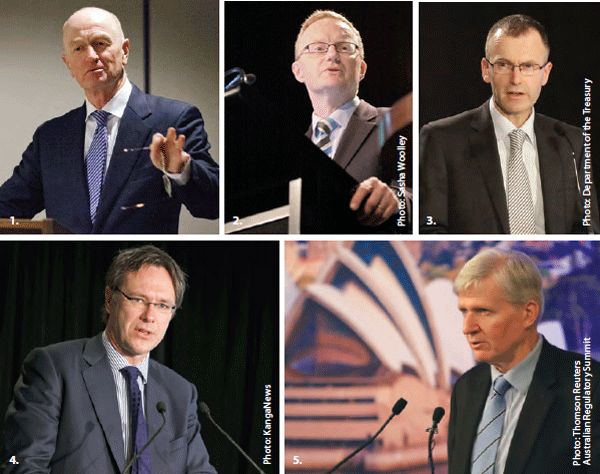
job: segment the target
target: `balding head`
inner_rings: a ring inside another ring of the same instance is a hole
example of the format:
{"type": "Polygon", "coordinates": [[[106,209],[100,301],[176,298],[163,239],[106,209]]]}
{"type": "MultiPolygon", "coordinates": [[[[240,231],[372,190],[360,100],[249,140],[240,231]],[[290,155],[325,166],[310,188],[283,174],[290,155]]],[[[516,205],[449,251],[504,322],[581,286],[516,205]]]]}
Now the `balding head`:
{"type": "Polygon", "coordinates": [[[88,26],[95,23],[102,23],[112,30],[115,40],[121,43],[124,41],[125,37],[119,20],[116,15],[106,10],[95,7],[85,7],[72,14],[63,26],[63,47],[66,51],[65,39],[68,38],[68,34],[74,29],[83,26],[88,26]]]}

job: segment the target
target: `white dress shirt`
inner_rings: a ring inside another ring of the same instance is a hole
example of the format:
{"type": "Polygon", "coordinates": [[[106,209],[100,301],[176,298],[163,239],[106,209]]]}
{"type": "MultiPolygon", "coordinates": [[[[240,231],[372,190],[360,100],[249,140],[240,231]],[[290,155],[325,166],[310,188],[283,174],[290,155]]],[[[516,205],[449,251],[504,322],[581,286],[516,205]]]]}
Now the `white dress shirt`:
{"type": "MultiPolygon", "coordinates": [[[[545,234],[545,224],[541,178],[539,168],[539,159],[536,138],[534,130],[534,120],[535,112],[532,106],[532,112],[526,122],[520,127],[526,134],[526,138],[523,145],[523,158],[530,186],[534,209],[535,221],[536,234],[545,234]]],[[[510,155],[510,139],[509,134],[517,127],[509,120],[495,107],[493,97],[489,103],[490,110],[495,132],[503,177],[504,188],[506,196],[508,196],[508,162],[510,155]]]]}
{"type": "MultiPolygon", "coordinates": [[[[336,127],[332,132],[330,137],[332,145],[331,157],[334,157],[344,132],[352,115],[361,101],[356,95],[353,99],[347,102],[335,110],[329,117],[336,121],[338,125],[336,127]]],[[[312,118],[312,128],[313,132],[311,138],[313,143],[317,143],[318,139],[316,136],[316,126],[319,120],[328,117],[319,117],[313,111],[312,118]]]]}

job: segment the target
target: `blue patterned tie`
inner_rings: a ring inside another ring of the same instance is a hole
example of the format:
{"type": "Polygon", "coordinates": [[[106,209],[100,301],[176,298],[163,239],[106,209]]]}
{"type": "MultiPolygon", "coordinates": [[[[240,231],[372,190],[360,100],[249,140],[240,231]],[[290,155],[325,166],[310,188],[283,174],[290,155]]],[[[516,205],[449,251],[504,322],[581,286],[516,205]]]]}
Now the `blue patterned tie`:
{"type": "Polygon", "coordinates": [[[89,149],[86,157],[87,177],[90,202],[90,212],[92,224],[94,223],[104,177],[104,172],[107,155],[108,143],[107,120],[110,113],[100,110],[96,110],[91,115],[97,121],[97,126],[89,149]]]}
{"type": "Polygon", "coordinates": [[[338,125],[335,120],[330,118],[326,118],[318,121],[316,125],[316,136],[317,140],[316,145],[326,154],[331,157],[332,150],[331,133],[336,129],[338,125]]]}
{"type": "MultiPolygon", "coordinates": [[[[147,432],[147,427],[143,413],[141,392],[139,388],[137,380],[141,373],[136,367],[129,366],[119,370],[125,376],[127,383],[129,399],[129,405],[131,425],[131,438],[133,441],[133,449],[130,457],[135,456],[142,448],[146,443],[148,439],[147,432]]],[[[152,474],[150,454],[148,450],[145,450],[138,460],[132,465],[131,474],[152,474]]]]}
{"type": "Polygon", "coordinates": [[[472,467],[471,474],[494,474],[496,456],[503,426],[504,416],[506,409],[506,403],[504,395],[511,385],[501,374],[494,382],[493,387],[494,392],[490,401],[487,406],[478,428],[478,432],[473,449],[472,467]]]}

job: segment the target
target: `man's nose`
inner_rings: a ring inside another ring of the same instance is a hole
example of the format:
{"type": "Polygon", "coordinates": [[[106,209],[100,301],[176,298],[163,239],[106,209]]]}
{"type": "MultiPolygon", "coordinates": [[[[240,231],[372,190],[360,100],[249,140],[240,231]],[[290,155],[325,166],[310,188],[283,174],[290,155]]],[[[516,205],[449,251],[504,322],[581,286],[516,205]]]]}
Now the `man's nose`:
{"type": "Polygon", "coordinates": [[[329,58],[339,58],[339,54],[336,48],[335,44],[330,44],[328,47],[326,54],[326,57],[329,58]]]}
{"type": "Polygon", "coordinates": [[[463,325],[462,330],[463,334],[467,335],[472,333],[477,332],[478,328],[474,314],[470,312],[465,312],[467,313],[463,313],[463,325]]]}
{"type": "Polygon", "coordinates": [[[516,84],[518,84],[522,82],[522,73],[519,66],[513,66],[511,71],[510,74],[511,83],[516,84]]]}
{"type": "Polygon", "coordinates": [[[99,56],[93,45],[90,45],[86,47],[86,57],[91,59],[95,61],[99,58],[99,56]]]}

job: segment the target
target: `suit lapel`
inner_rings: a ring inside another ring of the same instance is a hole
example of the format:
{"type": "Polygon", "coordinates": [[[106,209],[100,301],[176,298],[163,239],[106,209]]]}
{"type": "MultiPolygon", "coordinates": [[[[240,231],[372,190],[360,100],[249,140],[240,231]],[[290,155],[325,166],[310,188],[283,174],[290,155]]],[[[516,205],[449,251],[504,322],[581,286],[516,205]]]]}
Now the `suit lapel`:
{"type": "MultiPolygon", "coordinates": [[[[566,184],[564,165],[560,151],[560,141],[555,131],[548,129],[549,125],[537,113],[534,124],[538,152],[544,209],[546,233],[569,233],[571,229],[567,227],[567,222],[572,222],[573,215],[567,215],[567,207],[565,202],[566,184]]],[[[563,150],[564,156],[571,156],[571,150],[563,150]]]]}
{"type": "Polygon", "coordinates": [[[102,190],[93,232],[99,232],[103,227],[109,214],[115,207],[115,203],[122,192],[138,160],[143,159],[149,160],[148,151],[128,152],[122,152],[126,148],[142,148],[148,140],[151,128],[143,122],[147,117],[151,115],[151,111],[144,94],[133,84],[132,91],[120,123],[113,151],[102,190]]]}
{"type": "Polygon", "coordinates": [[[555,398],[551,388],[557,382],[555,368],[555,359],[548,343],[544,340],[541,354],[530,385],[510,446],[506,462],[505,473],[518,474],[523,472],[545,418],[555,398]]]}
{"type": "MultiPolygon", "coordinates": [[[[156,407],[158,402],[163,401],[166,406],[170,398],[164,388],[156,363],[152,360],[150,360],[148,380],[146,386],[146,414],[148,430],[148,439],[155,434],[163,423],[163,418],[158,412],[156,407]]],[[[173,413],[169,414],[168,407],[165,415],[167,423],[161,432],[148,448],[150,452],[151,456],[153,472],[169,472],[169,466],[165,465],[166,456],[164,451],[169,449],[169,441],[173,439],[173,433],[170,432],[169,416],[173,416],[173,413]]]]}
{"type": "Polygon", "coordinates": [[[508,211],[506,194],[504,187],[502,170],[500,164],[500,160],[494,128],[489,108],[489,100],[480,109],[480,114],[473,120],[472,125],[473,132],[469,138],[472,154],[482,174],[483,179],[501,228],[499,233],[509,233],[508,211]]]}
{"type": "Polygon", "coordinates": [[[350,119],[339,144],[333,160],[345,169],[359,152],[360,148],[377,124],[377,109],[373,107],[361,100],[350,119]],[[353,154],[347,153],[347,150],[356,150],[353,154]]]}
{"type": "Polygon", "coordinates": [[[463,464],[457,464],[457,469],[452,472],[461,473],[470,473],[470,469],[472,452],[477,430],[491,385],[490,367],[486,364],[482,364],[476,370],[480,373],[473,376],[472,380],[478,381],[474,384],[469,384],[465,387],[464,402],[460,402],[460,406],[463,407],[464,413],[457,415],[460,422],[460,427],[459,432],[461,436],[456,443],[454,459],[463,464]]]}
{"type": "Polygon", "coordinates": [[[116,393],[115,383],[107,356],[101,340],[101,334],[87,341],[82,358],[90,365],[82,370],[83,379],[90,398],[112,454],[113,458],[116,462],[120,471],[124,470],[125,464],[123,437],[116,393]]]}
{"type": "Polygon", "coordinates": [[[68,205],[72,208],[71,215],[76,216],[80,224],[81,228],[87,228],[87,232],[91,231],[91,220],[89,206],[89,193],[87,185],[87,173],[85,163],[85,158],[83,154],[84,146],[86,111],[85,104],[77,110],[71,119],[63,123],[64,131],[60,140],[58,143],[59,147],[50,153],[65,164],[61,170],[63,182],[68,184],[71,200],[68,205]]]}

